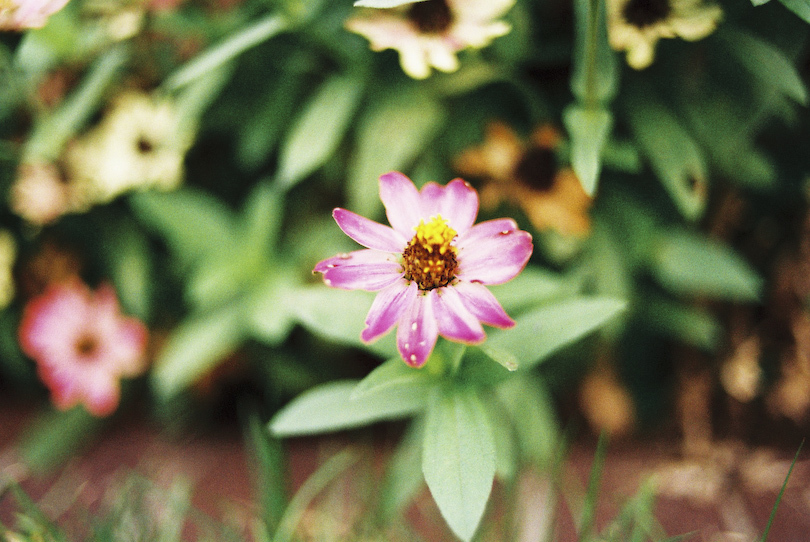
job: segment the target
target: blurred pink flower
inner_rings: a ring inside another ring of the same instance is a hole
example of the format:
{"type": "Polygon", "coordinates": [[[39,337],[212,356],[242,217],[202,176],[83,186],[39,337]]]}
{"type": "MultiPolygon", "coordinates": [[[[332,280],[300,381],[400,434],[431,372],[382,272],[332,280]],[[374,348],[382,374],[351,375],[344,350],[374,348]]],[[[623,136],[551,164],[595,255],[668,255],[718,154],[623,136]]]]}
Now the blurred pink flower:
{"type": "Polygon", "coordinates": [[[68,0],[0,0],[0,30],[6,30],[21,31],[30,28],[39,28],[45,25],[49,16],[60,10],[67,4],[68,0]]]}
{"type": "Polygon", "coordinates": [[[444,186],[429,182],[420,191],[403,173],[391,172],[380,177],[380,193],[391,228],[341,208],[334,209],[333,215],[340,228],[351,238],[367,248],[327,259],[317,264],[314,271],[322,273],[326,284],[335,287],[379,292],[371,306],[361,338],[368,343],[376,340],[397,325],[397,345],[404,362],[418,368],[428,360],[439,334],[454,341],[470,344],[480,343],[486,338],[481,323],[502,328],[512,327],[514,323],[485,285],[501,284],[514,278],[526,265],[533,249],[531,235],[519,229],[513,219],[496,219],[473,225],[479,208],[478,193],[460,178],[444,186]]]}
{"type": "Polygon", "coordinates": [[[96,416],[107,416],[116,409],[120,398],[120,378],[137,376],[145,370],[145,351],[147,340],[147,329],[139,320],[121,314],[115,291],[109,284],[102,285],[94,292],[78,279],[74,279],[53,285],[26,305],[19,330],[19,339],[23,351],[37,363],[40,377],[52,393],[52,400],[57,408],[65,410],[82,403],[90,413],[96,416]]]}

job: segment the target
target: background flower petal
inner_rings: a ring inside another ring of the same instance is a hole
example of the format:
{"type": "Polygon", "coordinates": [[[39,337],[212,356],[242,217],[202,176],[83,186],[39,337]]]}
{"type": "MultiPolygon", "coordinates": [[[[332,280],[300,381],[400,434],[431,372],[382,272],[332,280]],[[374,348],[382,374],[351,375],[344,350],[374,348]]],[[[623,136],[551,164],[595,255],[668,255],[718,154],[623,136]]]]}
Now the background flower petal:
{"type": "Polygon", "coordinates": [[[395,253],[403,250],[408,241],[402,235],[390,227],[379,223],[342,208],[338,208],[333,211],[333,217],[343,232],[355,241],[368,248],[395,253]]]}
{"type": "Polygon", "coordinates": [[[385,207],[388,220],[392,227],[408,240],[413,236],[413,229],[419,224],[419,220],[426,217],[421,216],[420,196],[413,182],[406,176],[401,173],[393,171],[380,176],[380,197],[385,207]]]}
{"type": "Polygon", "coordinates": [[[479,283],[464,281],[460,281],[452,287],[461,298],[466,308],[479,320],[485,324],[501,328],[507,328],[512,327],[515,323],[506,313],[501,305],[492,293],[483,285],[479,283]]]}
{"type": "Polygon", "coordinates": [[[397,344],[399,352],[406,363],[414,367],[421,367],[427,360],[434,347],[438,337],[438,328],[433,309],[433,295],[428,294],[415,296],[409,308],[405,312],[399,323],[397,334],[397,344]]]}
{"type": "Polygon", "coordinates": [[[361,334],[361,339],[366,342],[372,342],[384,335],[398,322],[404,313],[414,301],[418,288],[415,282],[409,283],[403,279],[380,290],[372,304],[365,322],[366,327],[361,334]]]}
{"type": "Polygon", "coordinates": [[[435,298],[433,303],[439,334],[451,340],[471,344],[479,343],[487,337],[477,317],[468,310],[455,288],[450,287],[433,290],[430,292],[435,298]]]}

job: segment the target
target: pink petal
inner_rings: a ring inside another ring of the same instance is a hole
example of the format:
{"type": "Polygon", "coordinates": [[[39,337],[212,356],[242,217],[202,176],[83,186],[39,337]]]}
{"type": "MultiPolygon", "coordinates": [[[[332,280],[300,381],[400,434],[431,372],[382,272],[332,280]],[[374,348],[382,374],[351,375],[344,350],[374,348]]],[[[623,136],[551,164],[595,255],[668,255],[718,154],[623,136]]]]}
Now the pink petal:
{"type": "Polygon", "coordinates": [[[432,182],[425,184],[420,193],[423,217],[428,218],[440,214],[459,235],[467,232],[474,222],[479,208],[478,194],[474,188],[461,179],[455,179],[444,187],[432,182]]]}
{"type": "Polygon", "coordinates": [[[394,253],[401,252],[407,243],[407,239],[390,227],[383,225],[345,209],[338,208],[333,211],[333,216],[342,231],[355,241],[368,248],[394,253]]]}
{"type": "Polygon", "coordinates": [[[433,290],[429,293],[435,294],[434,309],[440,335],[454,341],[470,344],[479,343],[485,339],[485,333],[479,321],[465,306],[461,298],[453,286],[433,290]]]}
{"type": "Polygon", "coordinates": [[[485,284],[501,284],[514,278],[526,265],[531,255],[533,248],[531,235],[523,230],[494,228],[499,224],[504,224],[508,220],[496,220],[475,225],[458,243],[458,267],[457,276],[463,280],[485,284]]]}
{"type": "Polygon", "coordinates": [[[517,224],[512,218],[503,218],[486,221],[477,224],[463,234],[460,233],[457,246],[464,246],[485,238],[520,230],[517,224]]]}
{"type": "Polygon", "coordinates": [[[501,328],[508,328],[514,326],[515,322],[508,316],[496,298],[483,284],[464,281],[458,281],[453,287],[458,293],[467,309],[479,320],[485,324],[501,328]]]}
{"type": "Polygon", "coordinates": [[[120,386],[117,379],[109,377],[104,378],[104,375],[96,375],[97,377],[92,380],[92,385],[89,385],[91,381],[89,379],[83,391],[83,397],[85,406],[88,411],[95,416],[102,417],[112,414],[116,409],[120,400],[120,386]]]}
{"type": "Polygon", "coordinates": [[[438,337],[438,327],[433,312],[433,295],[427,294],[416,294],[410,306],[403,314],[399,322],[397,333],[397,343],[398,349],[403,359],[407,364],[417,368],[424,365],[431,353],[438,337]]]}
{"type": "Polygon", "coordinates": [[[365,342],[372,342],[384,335],[397,323],[407,309],[414,303],[418,288],[415,282],[409,283],[403,279],[383,289],[377,294],[366,319],[366,327],[361,334],[361,339],[365,342]]]}
{"type": "Polygon", "coordinates": [[[406,239],[411,239],[414,233],[414,229],[422,218],[419,193],[411,180],[400,172],[390,172],[380,177],[380,196],[386,210],[386,215],[391,226],[406,239]]]}
{"type": "Polygon", "coordinates": [[[390,253],[383,252],[370,249],[365,249],[345,254],[341,254],[320,262],[314,267],[314,272],[319,272],[323,274],[324,282],[329,286],[345,289],[359,289],[371,291],[377,291],[398,281],[403,275],[402,267],[390,253]]]}

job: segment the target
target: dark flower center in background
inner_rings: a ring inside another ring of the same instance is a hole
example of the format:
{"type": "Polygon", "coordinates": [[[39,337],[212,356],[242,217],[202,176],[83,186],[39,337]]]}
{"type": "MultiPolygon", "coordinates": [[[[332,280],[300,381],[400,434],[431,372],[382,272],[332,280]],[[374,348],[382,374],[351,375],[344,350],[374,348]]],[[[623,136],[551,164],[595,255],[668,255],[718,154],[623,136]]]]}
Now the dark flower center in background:
{"type": "Polygon", "coordinates": [[[139,137],[136,144],[136,147],[139,153],[144,154],[148,154],[154,150],[154,145],[149,140],[144,137],[139,137]]]}
{"type": "Polygon", "coordinates": [[[669,0],[629,0],[622,11],[625,20],[630,24],[639,28],[643,28],[651,26],[664,20],[669,16],[672,10],[669,0]]]}
{"type": "Polygon", "coordinates": [[[88,358],[93,356],[99,348],[99,343],[98,339],[95,335],[88,333],[81,335],[75,344],[76,353],[82,358],[88,358]]]}
{"type": "Polygon", "coordinates": [[[556,155],[553,149],[542,147],[532,147],[526,151],[521,159],[516,166],[514,172],[514,176],[522,183],[535,189],[543,191],[548,191],[553,187],[557,170],[557,164],[556,155]]]}
{"type": "Polygon", "coordinates": [[[427,0],[414,3],[409,9],[408,14],[409,19],[414,23],[421,33],[430,34],[438,34],[447,30],[451,25],[453,21],[453,17],[446,0],[427,0]]]}
{"type": "Polygon", "coordinates": [[[416,282],[420,290],[428,290],[445,286],[453,280],[457,266],[455,248],[450,244],[456,236],[456,232],[439,216],[435,216],[426,225],[423,220],[416,229],[416,233],[403,252],[403,258],[404,276],[407,280],[416,282]]]}

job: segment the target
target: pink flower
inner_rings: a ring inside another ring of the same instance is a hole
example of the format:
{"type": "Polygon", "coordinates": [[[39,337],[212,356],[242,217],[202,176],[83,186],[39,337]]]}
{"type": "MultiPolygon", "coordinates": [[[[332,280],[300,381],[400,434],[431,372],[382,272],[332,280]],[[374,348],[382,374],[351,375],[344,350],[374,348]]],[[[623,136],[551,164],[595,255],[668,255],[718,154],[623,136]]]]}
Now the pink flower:
{"type": "Polygon", "coordinates": [[[94,292],[76,278],[65,282],[52,285],[42,294],[31,300],[25,307],[19,330],[19,338],[23,351],[37,362],[40,377],[52,393],[52,400],[57,408],[65,410],[82,403],[90,413],[96,416],[107,416],[115,410],[120,398],[120,378],[135,376],[145,371],[146,327],[138,320],[121,314],[114,289],[106,283],[94,292]]]}
{"type": "Polygon", "coordinates": [[[50,16],[60,10],[67,4],[68,0],[0,0],[0,30],[8,30],[19,31],[30,28],[39,28],[44,26],[50,16]]]}
{"type": "Polygon", "coordinates": [[[478,344],[486,338],[481,323],[501,328],[512,327],[514,323],[485,285],[501,284],[514,278],[526,265],[533,249],[531,235],[519,229],[512,219],[497,219],[474,225],[479,205],[477,192],[460,178],[444,186],[429,182],[419,191],[404,174],[391,172],[380,177],[380,193],[391,228],[341,208],[334,209],[333,215],[340,228],[351,238],[367,248],[327,259],[317,264],[314,271],[322,273],[326,284],[338,288],[378,291],[367,317],[361,337],[364,342],[373,342],[397,325],[397,347],[404,361],[414,367],[423,366],[434,348],[438,335],[467,344],[478,344]]]}

